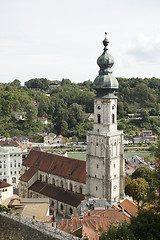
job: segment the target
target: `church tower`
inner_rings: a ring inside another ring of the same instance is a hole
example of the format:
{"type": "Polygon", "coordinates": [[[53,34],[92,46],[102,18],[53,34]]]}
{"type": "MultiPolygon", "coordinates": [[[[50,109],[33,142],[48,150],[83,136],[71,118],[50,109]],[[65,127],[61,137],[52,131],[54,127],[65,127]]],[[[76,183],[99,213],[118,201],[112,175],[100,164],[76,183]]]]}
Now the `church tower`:
{"type": "Polygon", "coordinates": [[[104,46],[104,51],[97,61],[98,66],[100,67],[99,74],[94,81],[93,88],[96,90],[97,94],[94,100],[94,130],[87,133],[87,146],[86,169],[86,197],[96,197],[105,198],[111,202],[118,201],[124,194],[124,178],[123,137],[123,132],[117,130],[117,98],[114,94],[114,91],[118,89],[118,83],[117,79],[113,76],[111,68],[114,64],[114,60],[112,56],[107,52],[108,41],[105,32],[105,38],[103,42],[104,46]]]}

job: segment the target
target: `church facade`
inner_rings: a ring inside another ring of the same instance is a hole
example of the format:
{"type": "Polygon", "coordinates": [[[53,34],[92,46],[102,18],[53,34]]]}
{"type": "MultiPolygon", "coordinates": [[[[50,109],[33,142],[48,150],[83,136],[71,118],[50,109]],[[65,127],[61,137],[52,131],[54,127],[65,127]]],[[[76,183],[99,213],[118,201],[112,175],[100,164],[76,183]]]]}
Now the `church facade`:
{"type": "Polygon", "coordinates": [[[55,211],[61,214],[69,216],[73,214],[77,216],[80,212],[80,204],[82,200],[92,197],[105,198],[109,202],[118,202],[124,195],[124,171],[123,148],[123,132],[117,130],[117,97],[113,94],[118,88],[118,84],[117,80],[113,75],[111,69],[114,62],[113,58],[107,51],[108,41],[106,37],[103,43],[104,45],[104,51],[97,61],[100,68],[99,75],[94,81],[94,88],[97,92],[94,102],[94,127],[93,131],[87,133],[87,151],[86,162],[80,160],[68,158],[49,153],[32,150],[26,159],[23,164],[23,173],[20,178],[19,191],[22,197],[48,197],[50,201],[51,210],[55,211]]]}

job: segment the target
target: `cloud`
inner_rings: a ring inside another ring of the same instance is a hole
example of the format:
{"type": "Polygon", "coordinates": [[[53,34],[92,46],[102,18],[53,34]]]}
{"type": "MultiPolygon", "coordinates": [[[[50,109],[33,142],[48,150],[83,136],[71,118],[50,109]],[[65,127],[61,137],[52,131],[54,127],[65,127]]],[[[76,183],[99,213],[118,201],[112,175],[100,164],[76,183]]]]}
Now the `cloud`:
{"type": "Polygon", "coordinates": [[[147,36],[142,33],[136,33],[136,35],[130,42],[127,48],[127,54],[128,54],[134,58],[134,60],[140,63],[147,64],[153,64],[157,63],[160,59],[160,35],[154,36],[147,36]]]}

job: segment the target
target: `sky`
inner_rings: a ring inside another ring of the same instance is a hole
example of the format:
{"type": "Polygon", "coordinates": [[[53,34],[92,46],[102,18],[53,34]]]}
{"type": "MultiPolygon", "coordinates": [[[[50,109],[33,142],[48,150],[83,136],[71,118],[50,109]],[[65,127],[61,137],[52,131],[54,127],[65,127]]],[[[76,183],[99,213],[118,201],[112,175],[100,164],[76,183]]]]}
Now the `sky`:
{"type": "Polygon", "coordinates": [[[107,32],[107,37],[109,41],[108,50],[109,54],[113,56],[115,61],[112,69],[115,77],[139,77],[143,78],[148,77],[155,77],[160,78],[160,0],[51,0],[0,0],[0,82],[7,83],[19,79],[22,84],[32,78],[46,78],[50,80],[60,80],[67,78],[76,83],[89,80],[93,81],[98,74],[99,68],[97,64],[97,58],[103,53],[103,47],[104,33],[107,32]]]}

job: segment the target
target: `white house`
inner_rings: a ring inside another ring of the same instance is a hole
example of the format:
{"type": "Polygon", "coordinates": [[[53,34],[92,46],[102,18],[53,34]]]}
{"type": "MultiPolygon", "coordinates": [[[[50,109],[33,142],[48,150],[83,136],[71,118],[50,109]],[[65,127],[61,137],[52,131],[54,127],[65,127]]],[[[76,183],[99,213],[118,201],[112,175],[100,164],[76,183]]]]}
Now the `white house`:
{"type": "Polygon", "coordinates": [[[0,180],[0,204],[1,202],[2,201],[12,196],[13,196],[13,186],[4,181],[0,180]]]}
{"type": "Polygon", "coordinates": [[[43,117],[39,117],[39,119],[43,124],[47,125],[48,123],[48,118],[43,117]]]}
{"type": "Polygon", "coordinates": [[[23,112],[16,112],[15,114],[15,118],[17,121],[22,120],[26,119],[25,118],[25,114],[27,113],[23,112]]]}
{"type": "Polygon", "coordinates": [[[26,146],[28,146],[29,142],[29,139],[28,138],[23,136],[18,136],[20,137],[17,137],[16,141],[26,146]]]}
{"type": "Polygon", "coordinates": [[[54,133],[49,133],[48,135],[44,137],[44,143],[47,144],[53,144],[54,143],[54,139],[58,136],[54,133]]]}
{"type": "Polygon", "coordinates": [[[21,173],[22,163],[22,149],[19,147],[0,147],[0,179],[13,185],[14,189],[18,187],[19,179],[21,173]]]}

